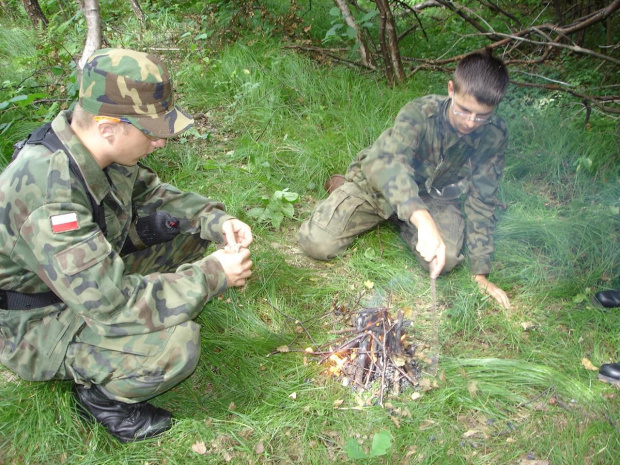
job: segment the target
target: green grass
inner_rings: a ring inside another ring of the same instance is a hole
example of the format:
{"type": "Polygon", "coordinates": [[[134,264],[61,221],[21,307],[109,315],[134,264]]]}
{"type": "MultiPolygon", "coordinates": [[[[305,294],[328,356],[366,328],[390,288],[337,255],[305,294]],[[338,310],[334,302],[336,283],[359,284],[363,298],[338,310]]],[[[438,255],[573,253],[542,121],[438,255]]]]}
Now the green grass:
{"type": "MultiPolygon", "coordinates": [[[[174,71],[182,105],[208,118],[197,120],[197,129],[206,139],[190,137],[172,141],[147,159],[166,182],[224,201],[231,213],[253,225],[253,277],[244,289],[232,289],[207,305],[197,321],[202,325],[202,356],[193,376],[152,402],[173,411],[176,421],[173,430],[156,440],[122,446],[101,427],[82,422],[75,412],[68,382],[33,383],[17,379],[0,367],[0,464],[41,464],[352,463],[345,450],[348,439],[355,439],[368,451],[375,433],[388,430],[393,441],[386,456],[359,462],[377,464],[515,464],[529,457],[555,464],[612,464],[620,454],[618,390],[599,381],[580,364],[583,357],[597,365],[620,360],[620,312],[592,307],[587,298],[599,289],[620,287],[618,148],[613,123],[595,114],[587,130],[562,102],[541,106],[516,88],[500,109],[512,132],[506,172],[499,199],[508,207],[499,212],[492,280],[508,291],[513,307],[505,311],[478,292],[465,265],[437,281],[442,345],[437,386],[427,391],[416,386],[378,405],[378,388],[360,395],[324,374],[316,359],[302,352],[335,339],[329,331],[340,328],[344,321],[332,308],[357,309],[356,303],[404,309],[413,317],[412,339],[426,343],[432,336],[429,279],[391,226],[384,225],[358,238],[344,256],[326,264],[307,259],[296,246],[297,229],[318,201],[326,196],[321,185],[332,172],[344,172],[352,158],[389,126],[397,111],[411,98],[444,89],[445,75],[424,73],[400,88],[390,89],[376,76],[333,65],[320,65],[287,49],[273,38],[250,36],[217,50],[206,41],[180,40],[179,51],[162,52],[174,71]],[[286,219],[279,230],[252,223],[246,214],[261,198],[285,187],[301,195],[294,219],[286,219]],[[579,164],[583,156],[594,161],[590,170],[579,164]],[[203,442],[206,453],[202,456],[191,448],[203,442]],[[277,352],[285,344],[291,352],[277,352]]],[[[132,32],[136,45],[157,46],[158,36],[175,42],[187,30],[195,36],[202,30],[197,17],[182,17],[171,8],[142,35],[132,32]]],[[[27,56],[16,48],[14,56],[0,55],[2,68],[27,56]]],[[[109,32],[113,46],[128,40],[109,32]]],[[[35,37],[24,33],[21,48],[35,37]]]]}

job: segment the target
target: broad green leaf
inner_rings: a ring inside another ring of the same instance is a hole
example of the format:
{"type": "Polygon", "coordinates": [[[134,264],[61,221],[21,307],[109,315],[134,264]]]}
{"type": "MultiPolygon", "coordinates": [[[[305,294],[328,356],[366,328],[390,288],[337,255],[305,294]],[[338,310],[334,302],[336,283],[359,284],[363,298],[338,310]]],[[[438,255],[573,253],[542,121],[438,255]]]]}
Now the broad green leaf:
{"type": "Polygon", "coordinates": [[[248,211],[247,210],[247,215],[253,218],[258,218],[264,213],[265,209],[264,208],[260,208],[256,207],[258,208],[253,208],[248,211]]]}
{"type": "Polygon", "coordinates": [[[385,455],[392,444],[391,439],[391,434],[387,431],[382,431],[373,435],[373,440],[370,452],[369,457],[373,457],[383,455],[385,455]]]}
{"type": "Polygon", "coordinates": [[[344,26],[341,24],[336,24],[329,29],[325,35],[325,38],[332,36],[335,36],[337,31],[344,26]]]}
{"type": "Polygon", "coordinates": [[[379,14],[378,10],[372,10],[367,13],[357,22],[362,23],[369,21],[379,14]]]}
{"type": "Polygon", "coordinates": [[[294,207],[292,204],[288,203],[286,204],[282,204],[282,211],[283,215],[289,218],[292,218],[294,215],[294,207]]]}
{"type": "Polygon", "coordinates": [[[272,225],[277,229],[279,228],[284,218],[283,214],[279,212],[274,212],[273,217],[272,215],[271,221],[272,225]]]}
{"type": "Polygon", "coordinates": [[[349,439],[346,445],[346,451],[349,457],[353,459],[363,459],[368,458],[367,454],[362,450],[360,446],[355,439],[349,439]]]}

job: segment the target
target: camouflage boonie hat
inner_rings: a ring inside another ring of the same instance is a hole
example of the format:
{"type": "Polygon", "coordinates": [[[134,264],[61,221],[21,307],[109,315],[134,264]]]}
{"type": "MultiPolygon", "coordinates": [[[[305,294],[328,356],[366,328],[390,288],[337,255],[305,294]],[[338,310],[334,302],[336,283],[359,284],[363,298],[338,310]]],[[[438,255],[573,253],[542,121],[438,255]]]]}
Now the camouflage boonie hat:
{"type": "Polygon", "coordinates": [[[80,88],[79,102],[83,109],[91,114],[125,119],[146,134],[161,138],[170,138],[183,132],[193,125],[193,118],[176,106],[171,77],[165,65],[155,55],[124,49],[108,49],[100,49],[90,57],[84,67],[80,88]]]}

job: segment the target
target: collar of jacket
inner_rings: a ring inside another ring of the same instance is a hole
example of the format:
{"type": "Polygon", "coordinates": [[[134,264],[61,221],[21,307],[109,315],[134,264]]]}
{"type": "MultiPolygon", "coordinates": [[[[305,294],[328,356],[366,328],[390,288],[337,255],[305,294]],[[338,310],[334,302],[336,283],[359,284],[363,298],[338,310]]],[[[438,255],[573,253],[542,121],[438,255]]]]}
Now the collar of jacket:
{"type": "Polygon", "coordinates": [[[109,193],[111,189],[110,184],[104,171],[99,166],[93,156],[81,142],[70,126],[72,113],[68,111],[62,111],[58,115],[52,122],[52,127],[61,141],[69,151],[69,156],[73,157],[80,171],[93,198],[100,204],[105,196],[109,193]]]}

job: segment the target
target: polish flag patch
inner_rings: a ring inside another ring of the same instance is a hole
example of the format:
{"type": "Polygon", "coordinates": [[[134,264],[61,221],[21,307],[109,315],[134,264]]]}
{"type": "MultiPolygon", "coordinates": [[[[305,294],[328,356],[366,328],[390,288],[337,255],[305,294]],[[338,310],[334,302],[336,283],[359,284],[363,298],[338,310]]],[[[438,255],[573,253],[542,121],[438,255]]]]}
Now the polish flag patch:
{"type": "Polygon", "coordinates": [[[79,226],[76,212],[75,212],[51,216],[50,218],[52,230],[53,233],[60,233],[79,229],[79,226]]]}

